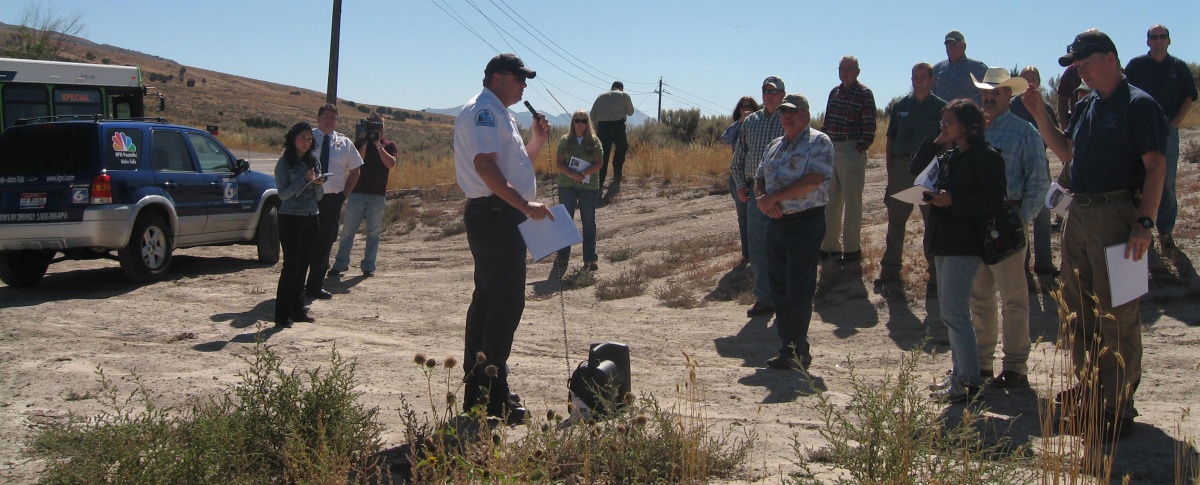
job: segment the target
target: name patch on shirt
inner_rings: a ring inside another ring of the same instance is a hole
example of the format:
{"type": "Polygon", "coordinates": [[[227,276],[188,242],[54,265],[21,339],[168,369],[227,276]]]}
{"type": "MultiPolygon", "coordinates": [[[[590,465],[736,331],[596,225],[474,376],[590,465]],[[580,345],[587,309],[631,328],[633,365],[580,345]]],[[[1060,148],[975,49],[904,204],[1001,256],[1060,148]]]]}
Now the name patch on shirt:
{"type": "Polygon", "coordinates": [[[495,127],[496,123],[494,115],[488,110],[484,109],[477,113],[475,122],[476,126],[482,126],[495,127]]]}

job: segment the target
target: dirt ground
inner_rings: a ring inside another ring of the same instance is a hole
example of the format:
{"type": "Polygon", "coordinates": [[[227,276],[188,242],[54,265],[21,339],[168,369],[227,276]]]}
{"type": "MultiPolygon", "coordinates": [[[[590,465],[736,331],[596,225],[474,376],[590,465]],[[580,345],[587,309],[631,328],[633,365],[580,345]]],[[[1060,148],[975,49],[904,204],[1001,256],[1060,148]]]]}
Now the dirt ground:
{"type": "MultiPolygon", "coordinates": [[[[696,360],[707,415],[718,427],[738,423],[759,433],[744,480],[774,483],[795,470],[792,437],[814,448],[821,447],[814,386],[841,400],[849,399],[849,360],[858,374],[872,380],[894,369],[902,353],[932,336],[918,370],[930,383],[950,365],[944,328],[936,316],[936,298],[887,299],[871,290],[879,265],[871,260],[861,264],[824,266],[810,335],[814,357],[812,387],[796,373],[763,368],[779,342],[770,318],[745,318],[745,301],[710,301],[694,309],[668,309],[653,295],[665,280],[656,280],[644,296],[611,301],[598,301],[593,287],[565,292],[561,308],[548,261],[529,264],[529,298],[511,358],[512,384],[536,416],[551,408],[564,413],[568,370],[585,358],[589,342],[626,342],[632,350],[633,391],[669,404],[677,402],[676,386],[686,379],[684,352],[696,360]]],[[[0,483],[34,483],[40,464],[23,455],[24,443],[38,427],[62,419],[69,412],[91,414],[100,408],[96,399],[74,399],[97,389],[97,366],[130,391],[133,372],[169,405],[221,392],[235,381],[258,331],[269,327],[279,267],[256,264],[252,245],[187,249],[177,252],[169,278],[149,285],[125,281],[114,261],[56,263],[39,286],[22,291],[0,285],[0,437],[0,483]]],[[[363,278],[357,267],[362,241],[357,242],[350,271],[326,286],[336,297],[310,305],[317,322],[262,334],[291,367],[314,368],[327,363],[331,348],[357,360],[363,400],[381,408],[389,447],[403,439],[398,409],[401,394],[419,410],[428,411],[424,380],[412,360],[414,354],[460,357],[464,317],[472,289],[472,260],[463,234],[436,239],[439,229],[420,225],[408,235],[385,234],[375,278],[363,278]]],[[[1183,418],[1199,395],[1200,283],[1192,264],[1197,240],[1197,165],[1180,164],[1181,216],[1176,235],[1183,252],[1153,258],[1152,293],[1143,300],[1145,371],[1137,396],[1137,428],[1117,449],[1117,473],[1133,475],[1133,483],[1172,483],[1179,441],[1200,436],[1196,418],[1183,418]]],[[[736,218],[729,195],[704,187],[666,186],[633,180],[613,204],[598,210],[600,278],[611,278],[634,262],[610,263],[605,256],[622,247],[651,259],[668,242],[736,232],[736,218]]],[[[1031,357],[1031,389],[1005,393],[991,390],[983,399],[998,424],[1018,443],[1040,441],[1038,406],[1056,391],[1062,376],[1052,376],[1057,306],[1045,293],[1030,293],[1032,334],[1037,343],[1031,357]]],[[[879,258],[885,229],[882,196],[884,177],[880,160],[872,160],[868,173],[865,243],[868,255],[879,258]]],[[[694,289],[699,297],[744,276],[732,252],[703,264],[722,267],[709,286],[694,289]]],[[[460,215],[462,201],[436,203],[412,200],[418,211],[439,207],[460,215]]],[[[919,241],[918,217],[913,215],[908,255],[914,255],[919,241]]],[[[1197,130],[1186,130],[1183,145],[1200,138],[1197,130]]],[[[839,474],[817,466],[818,476],[830,480],[839,474]]]]}

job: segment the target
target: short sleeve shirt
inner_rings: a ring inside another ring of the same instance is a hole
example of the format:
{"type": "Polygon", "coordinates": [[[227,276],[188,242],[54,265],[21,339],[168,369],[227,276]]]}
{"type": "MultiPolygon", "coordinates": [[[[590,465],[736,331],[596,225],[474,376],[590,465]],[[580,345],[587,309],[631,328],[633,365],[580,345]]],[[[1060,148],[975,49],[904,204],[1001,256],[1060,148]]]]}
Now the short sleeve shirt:
{"type": "Polygon", "coordinates": [[[829,199],[829,181],[833,173],[834,148],[831,139],[825,134],[810,127],[797,134],[789,143],[785,136],[777,138],[771,142],[757,171],[755,179],[763,179],[765,189],[768,194],[784,188],[809,173],[821,173],[825,179],[817,189],[799,198],[787,199],[780,202],[783,213],[788,214],[826,205],[829,199]]]}
{"type": "Polygon", "coordinates": [[[957,63],[951,63],[948,59],[937,63],[934,67],[934,80],[933,93],[948,102],[961,98],[970,99],[978,105],[981,105],[981,97],[978,89],[970,78],[973,73],[977,79],[983,79],[988,67],[982,62],[963,56],[957,63]]]}
{"type": "Polygon", "coordinates": [[[941,111],[947,103],[938,96],[931,94],[923,101],[918,101],[914,95],[909,94],[896,103],[891,112],[887,135],[892,141],[893,154],[915,154],[921,143],[926,138],[934,138],[938,135],[940,128],[941,111]]]}
{"type": "MultiPolygon", "coordinates": [[[[364,162],[353,143],[351,139],[339,132],[330,133],[330,151],[328,164],[322,168],[324,172],[333,174],[323,183],[325,194],[335,194],[343,192],[347,178],[347,173],[351,170],[361,167],[364,162]]],[[[317,128],[313,128],[313,155],[319,158],[326,135],[317,128]]]]}
{"type": "Polygon", "coordinates": [[[1131,85],[1123,78],[1107,99],[1099,99],[1099,93],[1094,91],[1075,105],[1067,131],[1073,142],[1070,183],[1072,192],[1094,194],[1126,189],[1141,188],[1145,178],[1145,170],[1142,158],[1144,154],[1155,151],[1165,153],[1167,134],[1167,121],[1158,103],[1145,92],[1131,85]]]}
{"type": "Polygon", "coordinates": [[[516,189],[525,200],[534,200],[536,193],[536,182],[534,169],[527,152],[515,119],[499,99],[489,89],[485,89],[465,104],[456,119],[453,138],[453,148],[457,182],[469,199],[495,195],[486,185],[475,169],[474,160],[479,153],[497,153],[497,166],[509,184],[516,189]]]}
{"type": "Polygon", "coordinates": [[[1191,72],[1186,63],[1168,54],[1162,62],[1157,62],[1147,54],[1131,59],[1124,70],[1129,83],[1151,95],[1159,104],[1168,120],[1172,119],[1178,114],[1180,105],[1186,97],[1196,101],[1197,91],[1191,72]]]}

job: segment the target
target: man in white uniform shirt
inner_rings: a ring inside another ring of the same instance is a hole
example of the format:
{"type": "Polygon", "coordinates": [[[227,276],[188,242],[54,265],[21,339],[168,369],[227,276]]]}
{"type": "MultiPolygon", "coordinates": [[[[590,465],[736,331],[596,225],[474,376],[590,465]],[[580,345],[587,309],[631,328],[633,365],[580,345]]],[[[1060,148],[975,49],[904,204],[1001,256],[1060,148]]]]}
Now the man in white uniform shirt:
{"type": "Polygon", "coordinates": [[[489,416],[505,419],[511,424],[524,423],[526,411],[515,394],[510,394],[507,363],[516,330],[524,309],[526,269],[526,246],[517,226],[527,219],[553,218],[548,208],[534,199],[536,195],[534,163],[547,140],[551,128],[544,116],[534,117],[530,143],[523,143],[516,121],[506,108],[521,100],[527,79],[535,78],[536,72],[526,68],[520,58],[513,54],[501,54],[491,59],[486,68],[482,91],[464,105],[455,122],[453,147],[457,180],[468,199],[464,215],[468,241],[474,260],[474,290],[466,318],[464,368],[465,374],[464,410],[468,412],[480,405],[489,416]]]}
{"type": "Polygon", "coordinates": [[[333,174],[323,183],[325,194],[318,203],[319,216],[318,241],[313,251],[308,280],[306,284],[306,293],[309,297],[317,299],[330,299],[333,295],[322,287],[330,265],[329,261],[332,247],[337,237],[341,211],[347,193],[352,191],[358,180],[363,161],[352,140],[335,130],[338,118],[337,107],[332,104],[325,104],[318,110],[318,126],[313,131],[313,152],[319,161],[321,172],[333,174]]]}

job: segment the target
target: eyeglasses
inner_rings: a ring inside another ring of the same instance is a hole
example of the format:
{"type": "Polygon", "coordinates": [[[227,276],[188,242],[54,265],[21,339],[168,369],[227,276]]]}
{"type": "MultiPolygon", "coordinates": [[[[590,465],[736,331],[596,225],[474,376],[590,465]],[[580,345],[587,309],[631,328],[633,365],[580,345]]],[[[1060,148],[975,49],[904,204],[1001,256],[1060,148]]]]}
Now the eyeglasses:
{"type": "Polygon", "coordinates": [[[783,91],[779,89],[763,89],[762,92],[764,94],[770,94],[772,95],[779,94],[783,93],[783,91]]]}
{"type": "Polygon", "coordinates": [[[939,126],[943,128],[947,127],[955,123],[954,121],[942,120],[939,121],[939,126]]]}
{"type": "Polygon", "coordinates": [[[1169,39],[1169,34],[1148,34],[1148,36],[1147,36],[1149,40],[1164,40],[1169,39]]]}
{"type": "Polygon", "coordinates": [[[514,80],[519,83],[525,83],[527,79],[525,76],[516,74],[509,72],[505,71],[501,71],[496,74],[507,75],[512,76],[514,80]]]}
{"type": "Polygon", "coordinates": [[[586,124],[588,121],[585,119],[573,119],[573,123],[578,124],[586,124]]]}

